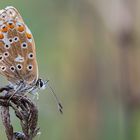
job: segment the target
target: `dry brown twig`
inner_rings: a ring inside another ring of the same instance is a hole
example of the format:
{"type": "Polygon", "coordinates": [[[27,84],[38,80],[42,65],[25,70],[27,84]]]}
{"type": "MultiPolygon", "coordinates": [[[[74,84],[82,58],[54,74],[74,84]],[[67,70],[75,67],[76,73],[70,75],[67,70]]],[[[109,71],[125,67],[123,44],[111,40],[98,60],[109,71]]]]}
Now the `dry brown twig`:
{"type": "Polygon", "coordinates": [[[0,92],[2,92],[2,95],[1,93],[0,97],[1,115],[3,124],[5,128],[5,130],[7,137],[8,140],[32,140],[37,134],[39,130],[38,126],[37,128],[38,116],[38,110],[35,104],[26,96],[20,95],[20,93],[15,95],[11,97],[12,93],[11,91],[6,91],[6,89],[1,87],[0,92]],[[22,129],[22,132],[14,132],[14,129],[11,123],[10,118],[10,114],[9,109],[10,107],[14,110],[15,114],[16,117],[20,120],[20,124],[22,129]],[[10,102],[9,100],[10,97],[10,102]]]}

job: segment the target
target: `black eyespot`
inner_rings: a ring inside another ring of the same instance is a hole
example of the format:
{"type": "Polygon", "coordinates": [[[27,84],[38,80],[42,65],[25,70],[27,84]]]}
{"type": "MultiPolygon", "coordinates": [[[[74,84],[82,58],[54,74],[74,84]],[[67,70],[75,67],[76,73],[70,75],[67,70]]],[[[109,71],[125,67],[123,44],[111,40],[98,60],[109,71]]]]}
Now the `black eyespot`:
{"type": "Polygon", "coordinates": [[[30,69],[32,69],[32,66],[27,67],[30,69]]]}
{"type": "Polygon", "coordinates": [[[4,52],[4,56],[7,57],[9,56],[9,52],[4,52]]]}
{"type": "Polygon", "coordinates": [[[5,65],[4,67],[3,65],[1,68],[2,71],[5,71],[6,69],[5,65]]]}
{"type": "Polygon", "coordinates": [[[29,59],[33,59],[34,56],[33,53],[29,53],[28,56],[29,59]]]}
{"type": "Polygon", "coordinates": [[[21,65],[18,65],[18,68],[21,69],[21,65]]]}
{"type": "Polygon", "coordinates": [[[11,71],[15,71],[15,67],[13,66],[11,66],[10,69],[11,71]]]}
{"type": "Polygon", "coordinates": [[[33,56],[33,54],[30,54],[31,59],[33,56]]]}
{"type": "Polygon", "coordinates": [[[27,43],[25,42],[23,42],[21,46],[23,48],[27,48],[27,43]]]}
{"type": "Polygon", "coordinates": [[[3,60],[3,56],[1,54],[0,57],[0,61],[3,60]]]}
{"type": "Polygon", "coordinates": [[[14,37],[14,41],[16,42],[20,39],[18,37],[14,37]]]}
{"type": "Polygon", "coordinates": [[[5,49],[9,49],[10,47],[10,45],[6,44],[5,43],[5,47],[4,45],[5,49]]]}
{"type": "Polygon", "coordinates": [[[12,38],[10,38],[9,41],[11,44],[13,42],[12,38]]]}
{"type": "Polygon", "coordinates": [[[32,65],[28,65],[27,68],[30,72],[33,68],[33,66],[32,65]]]}
{"type": "Polygon", "coordinates": [[[11,70],[14,70],[14,67],[11,67],[11,70]]]}
{"type": "Polygon", "coordinates": [[[18,70],[21,70],[22,69],[22,65],[21,64],[17,64],[16,66],[18,70]]]}

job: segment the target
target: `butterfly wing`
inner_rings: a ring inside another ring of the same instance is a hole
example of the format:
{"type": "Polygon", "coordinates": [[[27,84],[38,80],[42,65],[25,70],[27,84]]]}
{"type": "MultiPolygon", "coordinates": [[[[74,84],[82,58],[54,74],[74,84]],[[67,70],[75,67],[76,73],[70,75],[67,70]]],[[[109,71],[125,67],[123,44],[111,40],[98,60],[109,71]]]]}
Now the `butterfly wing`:
{"type": "Polygon", "coordinates": [[[17,84],[22,81],[23,81],[28,84],[33,84],[37,81],[38,77],[38,67],[36,59],[35,45],[33,37],[28,27],[27,27],[18,11],[13,7],[7,7],[7,8],[1,11],[0,12],[0,60],[0,73],[6,77],[11,83],[15,83],[17,84]]]}

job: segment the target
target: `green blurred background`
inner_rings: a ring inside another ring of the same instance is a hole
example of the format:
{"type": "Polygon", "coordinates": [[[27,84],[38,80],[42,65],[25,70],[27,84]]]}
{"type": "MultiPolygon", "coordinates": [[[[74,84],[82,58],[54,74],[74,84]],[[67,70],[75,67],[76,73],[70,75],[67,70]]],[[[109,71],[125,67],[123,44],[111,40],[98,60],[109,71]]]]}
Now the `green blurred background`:
{"type": "MultiPolygon", "coordinates": [[[[19,10],[25,22],[31,30],[34,36],[36,44],[37,57],[39,68],[40,77],[50,79],[50,83],[61,100],[64,108],[64,114],[60,115],[52,96],[50,94],[48,89],[40,92],[40,96],[38,101],[36,101],[39,108],[39,123],[41,134],[35,140],[45,140],[140,140],[140,55],[140,4],[139,0],[55,0],[0,0],[0,10],[8,6],[14,6],[19,10]]],[[[13,112],[12,122],[16,130],[20,130],[19,121],[16,120],[13,112]]],[[[6,140],[6,138],[2,124],[0,121],[0,140],[6,140]]],[[[6,84],[7,80],[2,81],[4,79],[2,76],[0,80],[2,85],[6,84]]]]}

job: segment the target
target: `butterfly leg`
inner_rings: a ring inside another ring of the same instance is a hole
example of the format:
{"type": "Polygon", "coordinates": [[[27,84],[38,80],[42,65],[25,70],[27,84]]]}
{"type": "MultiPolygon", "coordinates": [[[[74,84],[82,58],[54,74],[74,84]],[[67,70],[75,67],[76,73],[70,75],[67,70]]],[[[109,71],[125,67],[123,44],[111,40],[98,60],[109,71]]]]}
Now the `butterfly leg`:
{"type": "Polygon", "coordinates": [[[19,86],[11,96],[9,97],[8,102],[10,102],[11,98],[20,90],[23,84],[20,84],[19,86]]]}
{"type": "MultiPolygon", "coordinates": [[[[29,93],[33,94],[31,93],[36,90],[36,87],[34,87],[30,89],[26,89],[29,91],[27,92],[18,100],[19,102],[22,98],[23,97],[24,97],[29,93]]],[[[37,97],[38,99],[38,94],[37,97]]]]}
{"type": "Polygon", "coordinates": [[[8,85],[4,87],[2,87],[0,88],[0,92],[7,91],[7,92],[13,89],[14,88],[12,88],[8,85]]]}
{"type": "Polygon", "coordinates": [[[29,93],[26,93],[20,97],[18,101],[19,101],[29,93]]]}

